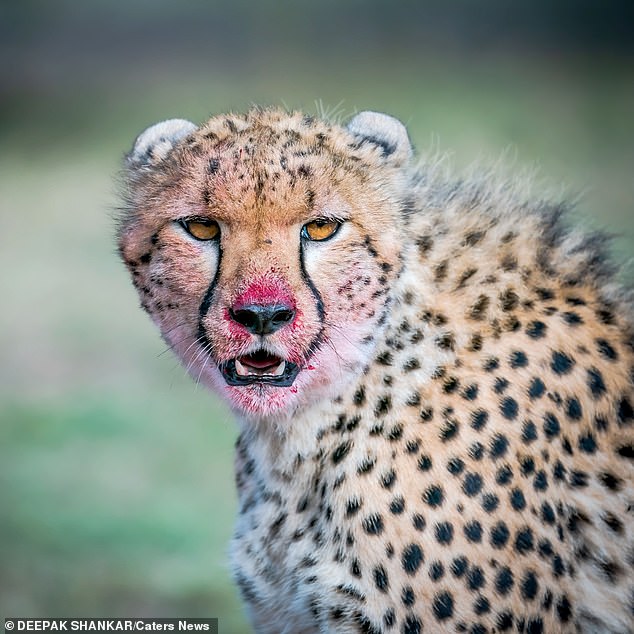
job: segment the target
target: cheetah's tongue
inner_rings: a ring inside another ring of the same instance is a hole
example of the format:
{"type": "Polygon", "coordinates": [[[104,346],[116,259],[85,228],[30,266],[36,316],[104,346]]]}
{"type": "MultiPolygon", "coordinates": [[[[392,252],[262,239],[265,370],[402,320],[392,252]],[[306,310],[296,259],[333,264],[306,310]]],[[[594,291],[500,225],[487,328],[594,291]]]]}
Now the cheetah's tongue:
{"type": "Polygon", "coordinates": [[[273,376],[280,376],[285,372],[286,363],[283,359],[267,353],[263,351],[259,351],[250,355],[246,355],[236,359],[235,362],[236,373],[241,376],[251,376],[255,375],[260,376],[266,375],[273,376]]]}

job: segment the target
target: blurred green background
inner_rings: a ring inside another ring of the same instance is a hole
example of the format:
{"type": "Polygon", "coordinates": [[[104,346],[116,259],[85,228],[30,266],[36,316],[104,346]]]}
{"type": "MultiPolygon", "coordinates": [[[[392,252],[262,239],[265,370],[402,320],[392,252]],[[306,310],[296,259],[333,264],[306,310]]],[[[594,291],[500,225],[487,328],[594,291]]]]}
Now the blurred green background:
{"type": "Polygon", "coordinates": [[[576,215],[581,222],[614,232],[617,257],[625,263],[623,278],[631,281],[634,238],[634,49],[629,36],[634,14],[631,3],[551,0],[511,3],[504,1],[296,1],[263,2],[76,0],[2,2],[0,8],[0,616],[219,616],[221,633],[249,631],[228,573],[225,553],[236,509],[232,470],[232,450],[236,429],[227,410],[185,376],[142,311],[115,250],[113,235],[120,158],[142,128],[162,118],[185,117],[199,122],[214,113],[261,103],[315,111],[318,103],[347,115],[359,109],[385,110],[406,121],[418,149],[448,151],[457,170],[478,160],[504,157],[514,171],[537,168],[540,185],[556,193],[582,194],[576,215]]]}

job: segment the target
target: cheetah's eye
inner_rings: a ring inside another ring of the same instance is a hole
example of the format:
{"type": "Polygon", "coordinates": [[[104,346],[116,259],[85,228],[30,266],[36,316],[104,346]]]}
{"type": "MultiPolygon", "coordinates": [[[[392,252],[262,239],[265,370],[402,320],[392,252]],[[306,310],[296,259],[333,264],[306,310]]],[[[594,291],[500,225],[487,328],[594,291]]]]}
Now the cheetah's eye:
{"type": "Polygon", "coordinates": [[[301,232],[302,237],[314,241],[323,241],[328,239],[335,235],[342,224],[338,221],[324,218],[312,221],[303,226],[301,232]]]}
{"type": "Polygon", "coordinates": [[[220,227],[216,221],[204,219],[194,219],[190,220],[180,220],[179,222],[188,233],[198,240],[205,241],[213,240],[218,238],[220,234],[220,227]]]}

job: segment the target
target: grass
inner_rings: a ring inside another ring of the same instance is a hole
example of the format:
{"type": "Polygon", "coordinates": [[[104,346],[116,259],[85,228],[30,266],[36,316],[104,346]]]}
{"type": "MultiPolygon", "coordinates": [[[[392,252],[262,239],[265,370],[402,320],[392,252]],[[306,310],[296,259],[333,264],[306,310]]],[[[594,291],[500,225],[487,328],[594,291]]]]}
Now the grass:
{"type": "Polygon", "coordinates": [[[586,192],[578,211],[580,221],[615,232],[618,257],[629,259],[634,243],[632,196],[634,82],[630,70],[616,66],[519,66],[500,61],[467,69],[435,63],[414,66],[401,60],[351,60],[347,66],[294,63],[276,66],[268,76],[216,74],[157,73],[132,85],[105,86],[87,95],[54,96],[44,103],[32,99],[14,103],[10,121],[5,121],[0,153],[2,309],[0,313],[0,421],[0,503],[0,610],[4,615],[219,616],[221,633],[249,631],[228,572],[225,554],[236,509],[232,471],[232,447],[237,431],[224,407],[186,378],[138,306],[138,301],[114,252],[112,211],[116,204],[116,174],[121,154],[144,126],[165,117],[184,116],[199,121],[210,113],[260,102],[312,107],[317,97],[332,105],[345,96],[344,111],[367,108],[390,111],[407,121],[417,147],[451,150],[458,168],[484,157],[515,156],[516,167],[539,165],[542,180],[553,190],[565,182],[572,192],[586,192]],[[305,77],[322,77],[319,89],[305,77]]]}

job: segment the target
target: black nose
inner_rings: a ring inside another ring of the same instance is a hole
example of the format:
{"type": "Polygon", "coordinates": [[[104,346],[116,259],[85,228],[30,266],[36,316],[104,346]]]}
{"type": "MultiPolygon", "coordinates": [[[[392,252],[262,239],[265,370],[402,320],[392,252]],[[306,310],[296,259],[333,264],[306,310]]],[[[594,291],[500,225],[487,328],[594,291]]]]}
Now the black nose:
{"type": "Polygon", "coordinates": [[[234,320],[242,325],[253,334],[260,335],[266,335],[275,332],[292,321],[296,312],[287,306],[273,305],[269,306],[263,305],[249,305],[236,310],[230,309],[230,315],[234,320]]]}

